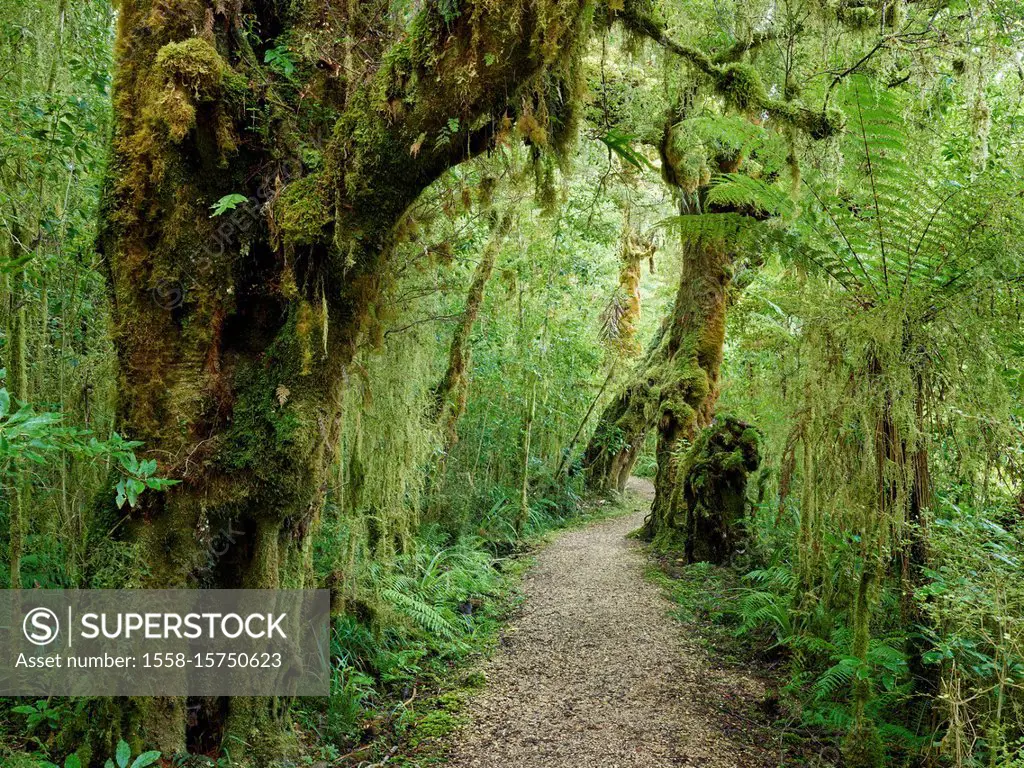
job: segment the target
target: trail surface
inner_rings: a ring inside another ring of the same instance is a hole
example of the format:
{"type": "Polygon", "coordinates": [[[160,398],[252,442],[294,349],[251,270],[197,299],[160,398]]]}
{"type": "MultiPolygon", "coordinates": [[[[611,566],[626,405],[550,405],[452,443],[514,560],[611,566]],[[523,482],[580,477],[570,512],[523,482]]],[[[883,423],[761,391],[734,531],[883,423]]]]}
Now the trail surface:
{"type": "Polygon", "coordinates": [[[736,742],[726,734],[714,705],[716,690],[723,686],[734,694],[758,697],[757,683],[712,668],[702,650],[687,646],[680,627],[666,615],[670,607],[657,586],[643,579],[644,554],[626,535],[641,525],[648,506],[637,496],[648,498],[653,492],[650,482],[634,479],[630,481],[636,512],[563,534],[540,553],[524,584],[526,600],[521,612],[506,631],[499,649],[484,665],[488,685],[469,705],[470,722],[459,734],[446,764],[455,768],[663,768],[682,766],[741,768],[774,764],[754,747],[736,742]]]}

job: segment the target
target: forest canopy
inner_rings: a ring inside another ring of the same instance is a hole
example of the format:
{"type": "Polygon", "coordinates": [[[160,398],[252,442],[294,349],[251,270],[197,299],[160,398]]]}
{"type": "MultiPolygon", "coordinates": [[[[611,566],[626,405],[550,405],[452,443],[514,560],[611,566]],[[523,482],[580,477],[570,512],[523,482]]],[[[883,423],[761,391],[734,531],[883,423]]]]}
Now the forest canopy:
{"type": "Polygon", "coordinates": [[[548,533],[622,501],[631,477],[651,478],[654,496],[635,535],[668,578],[708,580],[698,602],[749,663],[773,668],[764,710],[785,765],[1024,766],[1024,352],[1020,330],[1024,279],[1024,7],[1011,0],[456,0],[139,0],[0,0],[0,587],[7,589],[330,589],[330,698],[0,698],[0,766],[384,764],[400,749],[414,751],[446,711],[437,701],[454,669],[495,642],[527,553],[548,533]]]}

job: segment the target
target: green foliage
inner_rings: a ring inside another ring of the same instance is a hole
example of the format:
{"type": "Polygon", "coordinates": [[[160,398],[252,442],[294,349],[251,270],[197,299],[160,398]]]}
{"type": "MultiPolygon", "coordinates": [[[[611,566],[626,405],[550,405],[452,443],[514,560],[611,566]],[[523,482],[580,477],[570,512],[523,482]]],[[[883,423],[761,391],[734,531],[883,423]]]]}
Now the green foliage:
{"type": "MultiPolygon", "coordinates": [[[[0,229],[0,349],[9,377],[0,395],[0,557],[30,585],[73,588],[130,582],[148,567],[117,518],[175,484],[161,473],[217,477],[207,452],[242,445],[235,462],[270,488],[279,482],[260,435],[296,436],[302,418],[317,426],[287,459],[339,446],[337,463],[309,484],[327,489],[327,506],[309,506],[312,577],[334,595],[331,698],[296,705],[302,732],[323,736],[325,763],[376,737],[434,741],[458,723],[457,702],[425,695],[492,640],[524,550],[535,537],[576,519],[582,506],[577,450],[634,362],[612,345],[601,307],[621,312],[622,245],[636,232],[651,240],[649,269],[635,268],[636,339],[650,340],[679,286],[680,241],[725,240],[736,247],[721,406],[762,430],[763,470],[746,495],[758,496],[738,587],[722,571],[691,569],[675,587],[688,605],[789,666],[782,696],[788,722],[843,747],[850,765],[914,762],[1010,767],[1024,763],[1020,489],[1024,473],[1020,275],[1020,10],[1005,2],[984,6],[726,3],[599,3],[591,9],[598,33],[564,56],[566,17],[547,2],[514,19],[516,8],[457,0],[353,14],[340,26],[309,3],[271,4],[248,17],[218,3],[207,27],[201,3],[156,3],[146,20],[153,79],[130,146],[133,198],[119,213],[142,221],[129,260],[148,319],[110,334],[107,283],[117,255],[95,253],[98,214],[111,132],[114,11],[106,3],[0,0],[0,229]],[[168,322],[167,339],[136,345],[156,381],[182,344],[202,375],[178,382],[169,396],[196,422],[159,424],[169,433],[196,427],[194,451],[149,455],[114,419],[139,404],[112,351],[148,339],[156,322],[168,322]],[[525,210],[499,251],[478,320],[465,332],[465,415],[445,434],[429,415],[475,270],[490,239],[490,219],[525,210]],[[231,235],[216,292],[194,290],[208,243],[182,237],[159,264],[149,238],[179,231],[184,216],[231,235]],[[260,337],[279,315],[296,328],[296,380],[267,379],[292,363],[260,337]],[[300,389],[315,387],[321,361],[345,368],[325,401],[299,414],[300,389]],[[195,186],[153,188],[176,164],[219,168],[195,186]],[[508,93],[476,93],[495,68],[538,73],[508,93]],[[385,201],[384,223],[350,217],[353,198],[385,201]],[[536,16],[536,35],[501,38],[483,23],[496,16],[514,32],[536,16]],[[249,375],[259,395],[234,401],[221,391],[249,375]],[[358,293],[360,310],[338,340],[337,314],[358,293]],[[377,165],[416,171],[382,188],[377,165]],[[587,142],[570,149],[579,110],[587,142]],[[262,346],[247,375],[237,359],[262,346]],[[665,188],[651,171],[660,149],[665,188]],[[210,425],[234,424],[227,439],[210,425]]],[[[5,703],[0,763],[52,760],[76,768],[74,704],[48,700],[5,703]]],[[[680,388],[701,377],[687,358],[678,377],[640,378],[644,413],[598,428],[595,444],[617,453],[662,418],[659,380],[680,388]]],[[[108,768],[143,768],[161,757],[120,742],[108,768]]],[[[652,476],[658,468],[648,443],[636,470],[652,476]]],[[[187,756],[181,765],[231,761],[187,756]]]]}
{"type": "Polygon", "coordinates": [[[51,707],[47,700],[38,700],[33,704],[26,704],[13,707],[10,710],[12,714],[22,715],[26,716],[25,726],[31,733],[42,727],[47,728],[51,731],[56,731],[63,713],[62,709],[58,707],[51,707]]]}
{"type": "Polygon", "coordinates": [[[249,200],[244,195],[233,193],[222,197],[215,203],[210,206],[211,212],[211,218],[221,216],[229,211],[235,210],[240,205],[244,204],[249,200]]]}
{"type": "Polygon", "coordinates": [[[134,450],[143,444],[138,441],[129,441],[115,433],[106,441],[99,440],[88,431],[63,426],[61,413],[36,413],[29,404],[23,404],[15,413],[10,413],[11,398],[7,390],[0,387],[0,460],[4,468],[2,477],[9,484],[13,475],[30,463],[45,465],[54,455],[62,452],[97,462],[116,460],[121,476],[115,485],[116,503],[119,508],[127,502],[134,507],[140,495],[146,488],[160,492],[180,481],[155,476],[158,464],[152,459],[139,461],[134,450]]]}
{"type": "Polygon", "coordinates": [[[132,760],[132,752],[130,747],[124,740],[120,740],[117,746],[114,759],[106,759],[105,768],[146,768],[160,760],[162,756],[159,751],[150,751],[141,753],[132,760]]]}
{"type": "MultiPolygon", "coordinates": [[[[807,192],[771,245],[779,260],[755,282],[738,315],[740,358],[734,362],[751,388],[725,396],[731,408],[756,412],[779,469],[765,481],[780,491],[786,474],[788,499],[759,506],[756,529],[762,567],[751,572],[735,603],[740,632],[784,648],[793,668],[788,689],[806,727],[834,731],[849,764],[877,766],[927,749],[957,765],[997,763],[1019,730],[1006,719],[1022,705],[1015,669],[1020,657],[1020,598],[999,585],[1019,562],[1020,534],[993,523],[997,508],[1013,505],[1011,485],[979,495],[976,483],[991,471],[968,455],[996,462],[989,439],[1009,446],[1020,439],[1013,425],[1016,399],[985,361],[1006,355],[1004,318],[1017,311],[1005,303],[1019,229],[1016,173],[990,156],[984,170],[941,149],[942,140],[911,130],[915,104],[860,77],[835,89],[851,117],[839,167],[806,170],[802,181],[807,192]],[[867,572],[866,613],[861,615],[857,599],[867,572]],[[942,723],[936,735],[920,725],[930,716],[942,723]],[[870,639],[858,649],[856,629],[870,639]]],[[[763,199],[775,190],[755,179],[748,200],[763,199]]]]}
{"type": "Polygon", "coordinates": [[[287,45],[282,44],[272,48],[268,48],[264,55],[264,62],[270,65],[270,68],[287,79],[291,78],[295,71],[295,61],[287,45]]]}
{"type": "Polygon", "coordinates": [[[621,133],[617,129],[613,129],[598,138],[608,149],[623,160],[639,170],[653,169],[653,166],[647,158],[632,146],[637,137],[621,133]]]}

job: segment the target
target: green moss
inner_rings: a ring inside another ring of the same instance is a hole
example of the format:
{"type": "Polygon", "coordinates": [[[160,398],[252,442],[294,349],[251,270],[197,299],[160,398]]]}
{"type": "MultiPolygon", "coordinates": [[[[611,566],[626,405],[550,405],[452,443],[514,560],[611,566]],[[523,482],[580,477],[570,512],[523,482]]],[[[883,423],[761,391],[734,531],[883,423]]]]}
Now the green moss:
{"type": "Polygon", "coordinates": [[[760,464],[760,436],[757,430],[736,419],[727,416],[716,418],[714,424],[701,432],[675,471],[678,477],[673,498],[660,504],[646,531],[656,550],[683,552],[688,562],[706,561],[721,564],[729,560],[743,532],[741,522],[745,512],[747,478],[760,464]]]}
{"type": "Polygon", "coordinates": [[[220,93],[221,87],[227,67],[223,60],[211,43],[202,38],[194,37],[183,41],[168,43],[157,52],[156,65],[170,81],[189,90],[194,99],[200,101],[209,101],[215,99],[220,93]]]}
{"type": "Polygon", "coordinates": [[[286,248],[313,245],[323,241],[328,227],[333,219],[318,175],[311,175],[302,178],[288,185],[274,204],[274,220],[282,242],[286,248]]]}
{"type": "Polygon", "coordinates": [[[762,108],[768,101],[768,95],[759,75],[751,65],[738,62],[726,65],[720,68],[717,80],[719,88],[729,100],[739,109],[743,111],[748,111],[762,108]]]}
{"type": "Polygon", "coordinates": [[[767,105],[776,117],[808,133],[813,139],[820,140],[836,136],[844,130],[846,122],[845,116],[841,110],[830,107],[823,111],[811,111],[792,102],[773,100],[767,105]]]}
{"type": "Polygon", "coordinates": [[[879,732],[872,721],[867,718],[860,718],[853,726],[843,741],[842,750],[845,765],[849,768],[881,768],[887,764],[885,748],[879,732]]]}
{"type": "Polygon", "coordinates": [[[412,740],[413,746],[427,739],[437,739],[447,735],[466,722],[466,718],[457,716],[446,710],[440,709],[430,712],[416,723],[412,740]]]}
{"type": "Polygon", "coordinates": [[[385,53],[377,76],[374,81],[374,105],[380,111],[394,113],[398,104],[410,103],[415,99],[410,83],[415,67],[414,50],[414,43],[412,39],[406,39],[396,44],[385,53]]]}
{"type": "Polygon", "coordinates": [[[840,7],[838,14],[840,21],[849,26],[856,29],[864,29],[875,23],[876,12],[875,9],[867,6],[847,6],[845,5],[840,7]]]}
{"type": "Polygon", "coordinates": [[[232,764],[239,766],[265,766],[291,764],[299,757],[299,746],[297,738],[293,731],[281,728],[281,709],[287,705],[284,700],[264,697],[239,697],[230,700],[230,710],[228,718],[226,743],[230,751],[232,764]]]}
{"type": "MultiPolygon", "coordinates": [[[[194,37],[183,41],[165,44],[157,53],[155,71],[163,78],[163,86],[153,100],[152,105],[143,107],[144,112],[149,112],[164,122],[172,141],[181,142],[196,125],[197,104],[213,102],[221,95],[221,87],[227,67],[220,56],[210,43],[203,39],[194,37]]],[[[222,144],[234,147],[233,134],[229,126],[226,130],[218,125],[218,133],[222,144]]]]}

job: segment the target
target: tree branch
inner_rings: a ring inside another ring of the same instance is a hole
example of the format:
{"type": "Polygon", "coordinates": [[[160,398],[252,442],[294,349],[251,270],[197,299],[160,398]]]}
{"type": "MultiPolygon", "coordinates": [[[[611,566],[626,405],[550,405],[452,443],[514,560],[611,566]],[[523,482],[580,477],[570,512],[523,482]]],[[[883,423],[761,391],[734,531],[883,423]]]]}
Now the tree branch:
{"type": "Polygon", "coordinates": [[[672,53],[686,60],[710,80],[715,91],[730,101],[740,110],[750,112],[763,112],[780,121],[805,131],[816,139],[823,139],[838,134],[844,127],[844,117],[840,111],[825,108],[820,113],[794,103],[770,97],[758,73],[750,64],[728,61],[720,63],[699,49],[682,44],[670,37],[662,24],[638,9],[636,0],[628,0],[617,18],[628,29],[636,34],[646,37],[672,53]]]}

